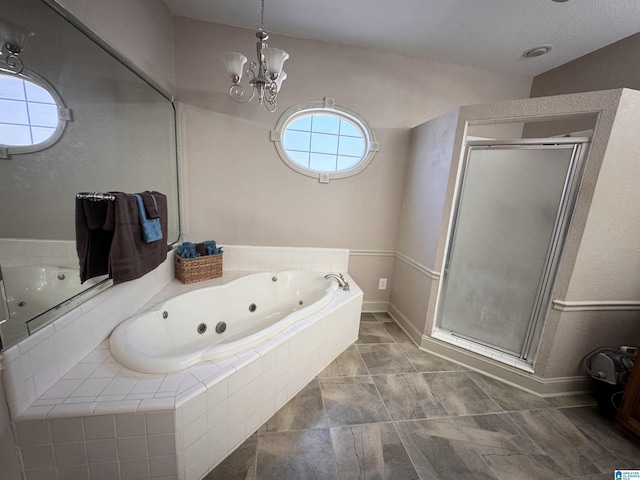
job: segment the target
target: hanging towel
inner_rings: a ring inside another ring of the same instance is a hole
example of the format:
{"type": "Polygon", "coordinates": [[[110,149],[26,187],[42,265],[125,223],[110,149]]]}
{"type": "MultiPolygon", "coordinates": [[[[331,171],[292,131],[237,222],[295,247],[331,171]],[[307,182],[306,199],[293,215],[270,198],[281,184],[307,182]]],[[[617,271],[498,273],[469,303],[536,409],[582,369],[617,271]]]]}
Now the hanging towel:
{"type": "Polygon", "coordinates": [[[109,256],[109,272],[115,285],[120,283],[138,278],[153,270],[165,260],[167,255],[167,201],[166,196],[158,192],[145,192],[155,197],[161,228],[162,240],[147,243],[143,240],[138,212],[138,204],[136,195],[129,195],[122,193],[115,193],[114,209],[115,213],[114,218],[115,224],[114,233],[109,256]]]}
{"type": "Polygon", "coordinates": [[[145,242],[149,243],[157,241],[163,238],[160,222],[160,217],[157,208],[157,203],[155,198],[153,195],[146,193],[135,194],[142,237],[145,242]]]}
{"type": "Polygon", "coordinates": [[[113,223],[106,220],[112,218],[114,213],[112,201],[93,201],[82,199],[76,199],[75,207],[76,249],[79,259],[80,279],[83,284],[87,279],[108,274],[109,255],[113,234],[113,223]]]}
{"type": "Polygon", "coordinates": [[[79,259],[81,281],[108,273],[115,284],[135,279],[153,270],[165,260],[167,255],[167,200],[165,195],[155,192],[145,192],[155,197],[162,239],[148,244],[143,240],[139,221],[137,197],[119,192],[113,192],[116,201],[104,201],[76,200],[76,247],[79,259]]]}

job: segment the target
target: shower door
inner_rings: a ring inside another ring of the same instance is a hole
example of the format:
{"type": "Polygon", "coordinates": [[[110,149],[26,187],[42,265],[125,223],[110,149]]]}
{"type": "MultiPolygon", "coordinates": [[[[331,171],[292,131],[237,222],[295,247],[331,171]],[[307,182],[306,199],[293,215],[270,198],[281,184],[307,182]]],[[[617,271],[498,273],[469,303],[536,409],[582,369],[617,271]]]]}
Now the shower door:
{"type": "Polygon", "coordinates": [[[466,339],[516,357],[530,363],[549,304],[555,273],[581,176],[583,143],[588,139],[520,140],[519,144],[491,142],[469,142],[446,256],[438,307],[437,329],[441,332],[466,339]]]}

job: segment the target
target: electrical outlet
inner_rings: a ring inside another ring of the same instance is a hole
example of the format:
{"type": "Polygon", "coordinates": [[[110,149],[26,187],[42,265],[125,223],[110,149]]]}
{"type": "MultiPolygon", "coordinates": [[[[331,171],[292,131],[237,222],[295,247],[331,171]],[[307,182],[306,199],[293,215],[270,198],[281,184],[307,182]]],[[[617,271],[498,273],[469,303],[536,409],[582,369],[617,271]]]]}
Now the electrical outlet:
{"type": "Polygon", "coordinates": [[[378,289],[381,290],[385,290],[387,287],[387,278],[380,278],[379,281],[378,289]]]}

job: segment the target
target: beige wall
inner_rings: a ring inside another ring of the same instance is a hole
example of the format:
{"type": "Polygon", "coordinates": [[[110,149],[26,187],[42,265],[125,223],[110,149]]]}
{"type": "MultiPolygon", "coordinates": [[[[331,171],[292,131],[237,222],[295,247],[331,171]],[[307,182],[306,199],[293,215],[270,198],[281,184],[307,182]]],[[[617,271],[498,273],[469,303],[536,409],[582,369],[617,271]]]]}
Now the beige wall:
{"type": "Polygon", "coordinates": [[[269,45],[287,50],[291,57],[284,65],[288,75],[278,102],[278,113],[270,114],[255,101],[246,105],[236,105],[228,96],[230,82],[218,57],[226,50],[240,51],[252,58],[255,50],[255,31],[177,17],[176,24],[176,65],[182,151],[184,226],[186,239],[193,240],[215,238],[219,243],[296,246],[345,247],[354,250],[368,250],[367,255],[353,256],[353,277],[365,290],[365,303],[387,302],[391,286],[385,291],[377,290],[378,277],[392,278],[392,263],[388,259],[388,251],[395,251],[397,230],[409,144],[410,128],[462,104],[526,96],[531,82],[527,77],[501,75],[473,68],[424,61],[393,54],[275,35],[269,41],[269,45]],[[370,123],[380,143],[380,150],[362,173],[350,178],[333,180],[327,185],[294,172],[281,161],[268,137],[282,111],[298,103],[319,100],[326,96],[333,97],[337,103],[359,113],[370,123]]]}
{"type": "Polygon", "coordinates": [[[572,61],[535,77],[532,84],[530,97],[535,97],[620,88],[626,87],[640,90],[640,65],[637,60],[640,56],[640,32],[572,61]]]}
{"type": "Polygon", "coordinates": [[[173,94],[175,87],[175,78],[173,18],[168,8],[163,1],[153,0],[61,0],[63,4],[84,23],[93,29],[108,43],[128,58],[165,89],[173,94]]]}
{"type": "Polygon", "coordinates": [[[411,153],[403,189],[403,196],[398,233],[397,251],[434,271],[438,239],[444,206],[447,182],[451,164],[459,110],[455,109],[414,128],[411,135],[411,153]]]}
{"type": "MultiPolygon", "coordinates": [[[[640,139],[637,134],[637,127],[640,123],[640,91],[623,90],[595,187],[579,248],[566,291],[566,302],[603,303],[598,311],[574,311],[552,312],[552,318],[557,317],[557,330],[545,332],[545,341],[554,340],[550,348],[541,348],[539,364],[541,371],[548,376],[567,375],[567,371],[575,364],[575,358],[599,346],[617,347],[624,344],[640,346],[640,245],[638,241],[640,234],[640,210],[634,206],[640,205],[640,166],[637,153],[640,148],[640,139]],[[632,306],[620,310],[620,305],[631,301],[632,306]]],[[[555,329],[555,321],[551,321],[549,329],[555,329]]]]}
{"type": "Polygon", "coordinates": [[[412,129],[410,153],[403,189],[403,194],[396,251],[400,254],[396,261],[391,298],[394,313],[405,322],[405,329],[425,334],[425,325],[432,284],[438,282],[439,274],[435,267],[439,236],[443,220],[444,205],[458,121],[459,108],[426,122],[412,129]]]}
{"type": "Polygon", "coordinates": [[[640,209],[635,207],[640,205],[640,163],[638,159],[640,144],[638,129],[640,122],[640,91],[624,90],[619,105],[593,195],[593,199],[567,294],[567,300],[575,301],[590,300],[616,300],[629,301],[640,300],[640,209]]]}

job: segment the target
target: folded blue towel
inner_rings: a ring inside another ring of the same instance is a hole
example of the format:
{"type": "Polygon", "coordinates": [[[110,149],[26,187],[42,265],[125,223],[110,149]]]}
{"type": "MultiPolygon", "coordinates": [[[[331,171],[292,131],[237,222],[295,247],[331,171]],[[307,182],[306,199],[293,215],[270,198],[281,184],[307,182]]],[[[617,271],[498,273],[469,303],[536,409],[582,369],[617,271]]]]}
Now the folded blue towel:
{"type": "Polygon", "coordinates": [[[221,246],[219,249],[217,246],[216,241],[212,240],[208,240],[210,241],[204,241],[203,244],[204,245],[207,252],[207,255],[211,255],[222,254],[223,252],[221,246]]]}
{"type": "MultiPolygon", "coordinates": [[[[137,201],[140,225],[143,240],[147,243],[151,243],[162,239],[162,232],[160,222],[160,218],[149,218],[146,211],[142,197],[138,194],[135,194],[137,201]]],[[[157,205],[154,195],[151,196],[157,209],[157,205]]]]}
{"type": "Polygon", "coordinates": [[[184,242],[177,247],[176,253],[182,258],[195,258],[201,256],[196,251],[196,244],[191,242],[184,242]]]}

